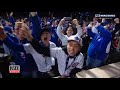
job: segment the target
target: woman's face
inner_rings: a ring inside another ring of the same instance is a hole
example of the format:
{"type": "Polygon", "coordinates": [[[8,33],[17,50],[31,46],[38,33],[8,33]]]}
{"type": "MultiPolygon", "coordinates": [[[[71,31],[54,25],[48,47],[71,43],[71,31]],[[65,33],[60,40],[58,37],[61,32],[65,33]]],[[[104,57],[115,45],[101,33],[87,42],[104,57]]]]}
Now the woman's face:
{"type": "Polygon", "coordinates": [[[72,27],[68,27],[67,32],[66,30],[67,36],[71,36],[73,34],[73,30],[72,27]]]}

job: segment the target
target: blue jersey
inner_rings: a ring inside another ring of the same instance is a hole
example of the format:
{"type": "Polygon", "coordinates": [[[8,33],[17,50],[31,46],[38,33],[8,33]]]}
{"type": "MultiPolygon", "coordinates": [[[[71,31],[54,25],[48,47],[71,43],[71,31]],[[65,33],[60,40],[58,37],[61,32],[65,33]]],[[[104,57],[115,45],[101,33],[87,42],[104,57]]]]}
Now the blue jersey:
{"type": "Polygon", "coordinates": [[[104,60],[107,46],[110,41],[111,41],[112,37],[111,33],[103,27],[102,26],[98,26],[97,28],[99,33],[100,32],[99,34],[93,33],[90,28],[89,30],[88,28],[87,32],[89,36],[93,38],[90,44],[89,43],[88,52],[88,56],[92,58],[94,58],[100,60],[104,60]]]}

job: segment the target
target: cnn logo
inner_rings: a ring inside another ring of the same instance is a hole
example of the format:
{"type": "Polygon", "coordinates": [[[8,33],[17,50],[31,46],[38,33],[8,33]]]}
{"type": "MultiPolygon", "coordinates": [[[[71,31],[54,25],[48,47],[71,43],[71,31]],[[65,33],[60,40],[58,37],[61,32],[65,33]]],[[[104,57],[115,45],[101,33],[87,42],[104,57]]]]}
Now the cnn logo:
{"type": "Polygon", "coordinates": [[[20,73],[20,65],[10,65],[9,68],[9,73],[20,73]]]}

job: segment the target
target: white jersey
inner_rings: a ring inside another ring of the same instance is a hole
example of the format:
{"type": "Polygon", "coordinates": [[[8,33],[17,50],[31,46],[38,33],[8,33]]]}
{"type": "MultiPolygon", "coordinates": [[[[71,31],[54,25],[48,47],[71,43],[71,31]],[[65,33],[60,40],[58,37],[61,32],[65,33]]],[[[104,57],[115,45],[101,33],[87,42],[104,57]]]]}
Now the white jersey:
{"type": "Polygon", "coordinates": [[[99,34],[98,33],[98,31],[94,25],[92,28],[92,32],[95,33],[99,34]]]}
{"type": "MultiPolygon", "coordinates": [[[[68,41],[68,36],[63,34],[61,31],[62,30],[62,26],[59,26],[58,24],[57,30],[57,34],[62,43],[62,46],[66,46],[68,41]]],[[[77,29],[77,33],[76,36],[77,34],[80,38],[83,34],[82,29],[80,25],[78,25],[77,29]]]]}
{"type": "MultiPolygon", "coordinates": [[[[33,57],[35,61],[38,68],[38,71],[42,72],[46,72],[51,70],[53,68],[51,66],[55,65],[55,59],[52,57],[48,57],[44,56],[41,54],[37,53],[35,49],[34,49],[30,43],[26,43],[28,44],[23,44],[24,50],[27,52],[25,53],[30,53],[33,57]]],[[[52,42],[50,42],[50,48],[54,48],[57,46],[52,42]]]]}
{"type": "Polygon", "coordinates": [[[50,51],[51,56],[57,58],[58,66],[58,68],[60,75],[64,75],[69,76],[71,71],[75,68],[77,68],[82,69],[84,60],[84,57],[82,53],[79,54],[75,59],[74,58],[70,59],[69,60],[67,67],[68,67],[66,71],[65,68],[66,70],[66,62],[68,55],[64,52],[62,48],[61,48],[55,47],[57,48],[51,48],[50,51]],[[72,61],[74,60],[74,62],[72,61]]]}

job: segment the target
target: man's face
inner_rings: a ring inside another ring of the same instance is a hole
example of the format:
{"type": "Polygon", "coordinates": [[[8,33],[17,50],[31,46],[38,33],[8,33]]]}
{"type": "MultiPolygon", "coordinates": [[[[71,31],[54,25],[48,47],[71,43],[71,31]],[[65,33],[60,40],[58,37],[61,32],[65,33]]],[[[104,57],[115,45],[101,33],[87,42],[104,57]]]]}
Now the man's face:
{"type": "Polygon", "coordinates": [[[68,27],[68,28],[66,32],[68,36],[71,36],[73,33],[73,31],[72,27],[68,27]]]}
{"type": "Polygon", "coordinates": [[[53,21],[52,23],[53,27],[55,25],[55,21],[53,21]]]}
{"type": "Polygon", "coordinates": [[[70,56],[73,56],[77,54],[80,49],[80,44],[79,46],[78,42],[74,41],[69,41],[67,45],[67,51],[70,56]]]}
{"type": "Polygon", "coordinates": [[[55,21],[55,25],[58,25],[58,23],[56,19],[55,21]]]}
{"type": "Polygon", "coordinates": [[[19,28],[15,30],[15,33],[18,39],[20,40],[24,40],[24,38],[22,34],[22,32],[23,28],[19,28]]]}
{"type": "Polygon", "coordinates": [[[16,22],[15,25],[15,33],[19,40],[23,40],[24,38],[21,32],[21,31],[25,29],[22,27],[22,24],[24,23],[20,22],[16,22]]]}
{"type": "Polygon", "coordinates": [[[17,23],[16,21],[15,25],[15,29],[16,33],[18,32],[21,27],[22,29],[22,23],[17,23]]]}
{"type": "Polygon", "coordinates": [[[43,32],[41,36],[41,40],[45,45],[45,42],[49,42],[50,38],[51,40],[51,36],[50,32],[43,32]]]}
{"type": "Polygon", "coordinates": [[[94,16],[93,21],[97,21],[99,19],[95,17],[94,16]]]}
{"type": "Polygon", "coordinates": [[[109,24],[107,24],[106,27],[107,30],[110,30],[111,25],[109,24]]]}

